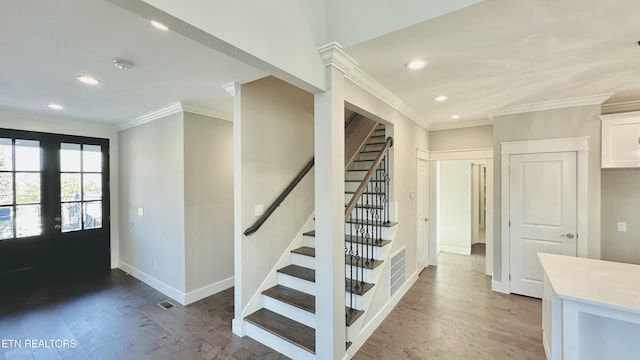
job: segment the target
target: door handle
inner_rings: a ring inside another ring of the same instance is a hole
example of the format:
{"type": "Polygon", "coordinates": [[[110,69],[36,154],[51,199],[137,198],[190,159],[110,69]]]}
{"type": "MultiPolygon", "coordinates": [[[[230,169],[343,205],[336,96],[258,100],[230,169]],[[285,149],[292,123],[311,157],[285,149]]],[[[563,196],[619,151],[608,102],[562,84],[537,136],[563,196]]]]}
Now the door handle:
{"type": "Polygon", "coordinates": [[[61,229],[61,225],[59,224],[57,224],[53,226],[55,227],[53,228],[57,229],[61,229]]]}
{"type": "Polygon", "coordinates": [[[427,218],[426,216],[425,221],[428,222],[429,220],[428,216],[427,218]]]}
{"type": "Polygon", "coordinates": [[[571,233],[567,233],[567,234],[560,235],[563,237],[566,237],[570,239],[574,238],[575,236],[575,235],[571,233]]]}

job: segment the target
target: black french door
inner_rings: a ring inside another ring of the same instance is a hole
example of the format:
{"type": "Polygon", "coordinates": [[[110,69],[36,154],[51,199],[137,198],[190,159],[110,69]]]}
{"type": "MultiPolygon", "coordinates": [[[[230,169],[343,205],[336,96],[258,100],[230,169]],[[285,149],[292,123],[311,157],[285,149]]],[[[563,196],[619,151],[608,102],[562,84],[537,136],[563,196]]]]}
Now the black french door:
{"type": "Polygon", "coordinates": [[[39,276],[79,273],[110,268],[109,173],[109,143],[107,139],[93,138],[4,129],[0,129],[0,279],[12,279],[27,274],[39,276]]]}

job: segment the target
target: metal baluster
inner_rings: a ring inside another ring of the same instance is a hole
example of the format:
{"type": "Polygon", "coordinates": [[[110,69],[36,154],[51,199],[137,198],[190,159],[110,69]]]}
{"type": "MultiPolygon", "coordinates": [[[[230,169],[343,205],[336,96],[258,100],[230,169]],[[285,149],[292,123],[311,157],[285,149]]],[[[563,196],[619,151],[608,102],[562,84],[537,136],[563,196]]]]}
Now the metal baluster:
{"type": "Polygon", "coordinates": [[[383,160],[384,166],[384,170],[385,178],[384,176],[385,188],[385,195],[384,200],[385,204],[385,222],[387,225],[390,221],[389,210],[389,179],[390,181],[388,166],[387,162],[389,151],[388,153],[388,149],[383,160]]]}
{"type": "MultiPolygon", "coordinates": [[[[353,242],[350,242],[350,249],[349,253],[350,257],[350,272],[349,279],[353,278],[353,242]]],[[[354,298],[353,289],[353,282],[349,281],[349,284],[345,284],[350,287],[350,308],[353,308],[353,296],[354,298]]],[[[350,233],[352,237],[354,230],[353,216],[350,213],[349,217],[350,223],[350,233]]],[[[346,245],[345,247],[345,252],[346,250],[346,245]]]]}

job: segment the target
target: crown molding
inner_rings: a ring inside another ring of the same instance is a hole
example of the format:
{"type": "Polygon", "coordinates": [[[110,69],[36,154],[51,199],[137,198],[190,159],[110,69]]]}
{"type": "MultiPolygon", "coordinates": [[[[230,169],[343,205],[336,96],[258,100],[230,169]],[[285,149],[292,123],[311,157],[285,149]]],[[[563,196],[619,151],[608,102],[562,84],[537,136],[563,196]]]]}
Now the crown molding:
{"type": "Polygon", "coordinates": [[[418,112],[408,105],[397,96],[358,67],[357,67],[345,75],[345,77],[356,85],[364,89],[372,95],[415,122],[422,127],[431,131],[430,124],[422,118],[418,112]]]}
{"type": "Polygon", "coordinates": [[[640,111],[640,100],[636,100],[634,101],[630,101],[617,103],[603,104],[602,107],[602,113],[605,114],[621,113],[625,112],[640,111]]]}
{"type": "Polygon", "coordinates": [[[564,99],[548,101],[536,103],[517,105],[502,108],[494,110],[491,115],[494,116],[499,116],[549,110],[574,107],[592,105],[600,105],[614,94],[612,93],[607,93],[605,94],[600,94],[589,96],[579,97],[564,99]]]}
{"type": "Polygon", "coordinates": [[[233,116],[225,113],[220,113],[212,111],[208,109],[194,106],[182,103],[182,108],[185,113],[186,112],[214,118],[229,121],[233,121],[233,116]]]}
{"type": "Polygon", "coordinates": [[[233,81],[222,85],[223,89],[232,96],[232,97],[237,95],[240,90],[241,83],[233,81]]]}
{"type": "Polygon", "coordinates": [[[463,128],[479,126],[491,125],[494,123],[490,117],[480,118],[470,120],[462,121],[445,121],[433,123],[431,124],[430,129],[432,131],[445,130],[463,128]]]}
{"type": "Polygon", "coordinates": [[[132,121],[125,123],[118,127],[118,131],[123,130],[150,122],[176,113],[183,112],[183,107],[181,102],[176,102],[167,105],[158,109],[152,111],[138,116],[132,121]]]}
{"type": "Polygon", "coordinates": [[[351,57],[344,51],[342,46],[336,42],[332,42],[322,46],[318,50],[322,60],[325,66],[327,67],[331,66],[346,74],[350,72],[359,65],[358,62],[351,57]]]}

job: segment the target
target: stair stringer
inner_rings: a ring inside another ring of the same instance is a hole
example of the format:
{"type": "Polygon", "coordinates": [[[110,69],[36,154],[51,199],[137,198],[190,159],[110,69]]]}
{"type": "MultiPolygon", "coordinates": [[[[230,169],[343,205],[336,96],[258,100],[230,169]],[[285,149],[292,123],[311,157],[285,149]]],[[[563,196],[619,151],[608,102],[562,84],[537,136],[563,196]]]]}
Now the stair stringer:
{"type": "Polygon", "coordinates": [[[267,289],[278,284],[278,276],[277,270],[291,264],[291,251],[303,245],[303,233],[308,231],[304,229],[309,229],[314,227],[314,222],[315,212],[310,215],[310,216],[299,231],[292,240],[289,245],[284,251],[281,257],[277,261],[266,276],[265,278],[242,311],[242,316],[243,320],[247,316],[263,307],[262,298],[262,292],[267,289]]]}

